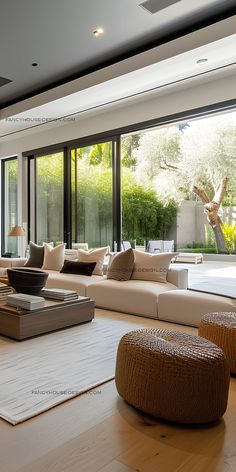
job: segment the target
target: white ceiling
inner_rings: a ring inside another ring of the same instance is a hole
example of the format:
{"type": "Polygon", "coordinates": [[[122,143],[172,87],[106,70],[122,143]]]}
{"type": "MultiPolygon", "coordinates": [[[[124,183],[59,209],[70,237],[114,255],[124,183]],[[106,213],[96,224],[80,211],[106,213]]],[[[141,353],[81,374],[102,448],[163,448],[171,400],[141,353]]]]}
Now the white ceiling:
{"type": "Polygon", "coordinates": [[[231,72],[236,69],[236,33],[227,37],[164,60],[158,62],[112,79],[103,82],[46,104],[31,109],[25,112],[14,115],[0,121],[0,138],[8,137],[15,134],[19,135],[21,131],[41,126],[45,126],[45,123],[54,121],[54,125],[58,127],[58,118],[62,123],[69,122],[87,111],[112,104],[122,102],[138,96],[142,96],[154,91],[163,93],[163,90],[167,87],[174,86],[176,87],[188,81],[201,79],[205,74],[210,80],[211,74],[215,75],[223,70],[227,72],[231,72]],[[202,64],[197,64],[196,60],[202,59],[207,57],[208,61],[202,64]]]}
{"type": "MultiPolygon", "coordinates": [[[[131,53],[135,49],[162,38],[171,33],[177,32],[186,27],[193,27],[197,22],[206,20],[222,13],[235,6],[235,0],[182,0],[152,15],[139,6],[142,0],[17,0],[5,1],[1,0],[0,21],[0,62],[1,66],[0,75],[13,81],[0,88],[0,104],[3,108],[7,103],[18,100],[25,96],[73,76],[82,72],[91,66],[95,67],[107,60],[115,60],[119,55],[131,53]],[[104,26],[104,35],[98,38],[94,37],[91,32],[99,26],[104,26]],[[39,67],[31,67],[33,62],[39,63],[39,67]]],[[[162,0],[162,4],[168,4],[169,0],[162,0]]]]}

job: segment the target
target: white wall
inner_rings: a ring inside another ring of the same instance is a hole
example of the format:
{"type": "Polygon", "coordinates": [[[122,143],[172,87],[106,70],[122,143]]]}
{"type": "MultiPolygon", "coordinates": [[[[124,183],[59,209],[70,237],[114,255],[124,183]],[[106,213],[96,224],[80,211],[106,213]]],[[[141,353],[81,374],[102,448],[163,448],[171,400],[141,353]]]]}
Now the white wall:
{"type": "Polygon", "coordinates": [[[232,72],[231,76],[225,77],[223,72],[218,78],[212,76],[210,82],[208,77],[204,77],[197,83],[193,80],[185,81],[176,88],[170,86],[163,89],[157,93],[153,93],[138,99],[130,99],[124,104],[120,104],[116,106],[105,106],[99,111],[87,112],[81,115],[74,121],[67,124],[59,122],[57,126],[50,124],[40,126],[27,132],[17,133],[0,142],[0,158],[21,153],[21,152],[54,144],[65,141],[74,139],[141,122],[162,117],[169,115],[235,98],[235,94],[236,72],[232,72]]]}

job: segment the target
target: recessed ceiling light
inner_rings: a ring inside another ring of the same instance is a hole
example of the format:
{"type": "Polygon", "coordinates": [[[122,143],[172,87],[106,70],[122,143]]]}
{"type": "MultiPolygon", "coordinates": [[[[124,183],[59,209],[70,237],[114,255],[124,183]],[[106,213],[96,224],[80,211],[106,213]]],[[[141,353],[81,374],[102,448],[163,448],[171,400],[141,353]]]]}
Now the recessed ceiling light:
{"type": "Polygon", "coordinates": [[[202,59],[198,59],[196,62],[196,64],[202,64],[208,61],[208,59],[206,58],[200,58],[202,59]]]}
{"type": "Polygon", "coordinates": [[[102,28],[97,28],[97,29],[93,31],[93,35],[97,37],[98,36],[102,35],[104,33],[104,29],[102,28]]]}
{"type": "Polygon", "coordinates": [[[33,62],[32,65],[32,67],[37,67],[39,64],[35,62],[33,62]]]}

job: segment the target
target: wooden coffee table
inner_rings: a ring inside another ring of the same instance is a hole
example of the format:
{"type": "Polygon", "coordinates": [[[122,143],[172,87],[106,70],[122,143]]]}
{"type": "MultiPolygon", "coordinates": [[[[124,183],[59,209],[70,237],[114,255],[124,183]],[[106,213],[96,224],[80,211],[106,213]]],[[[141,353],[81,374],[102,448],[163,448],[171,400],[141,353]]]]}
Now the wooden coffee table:
{"type": "Polygon", "coordinates": [[[6,302],[0,302],[0,334],[10,337],[17,340],[22,340],[34,336],[46,333],[60,329],[89,322],[94,318],[94,301],[86,297],[79,296],[78,300],[65,302],[49,299],[45,299],[45,305],[43,308],[31,311],[20,309],[6,305],[6,302]]]}
{"type": "Polygon", "coordinates": [[[0,283],[4,283],[5,285],[9,285],[9,281],[7,276],[0,276],[0,283]]]}

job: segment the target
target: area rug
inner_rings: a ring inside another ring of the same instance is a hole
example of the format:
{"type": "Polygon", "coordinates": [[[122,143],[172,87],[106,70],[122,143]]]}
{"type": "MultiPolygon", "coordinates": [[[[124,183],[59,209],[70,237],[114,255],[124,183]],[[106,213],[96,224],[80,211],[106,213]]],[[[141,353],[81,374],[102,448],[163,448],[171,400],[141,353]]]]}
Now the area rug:
{"type": "Polygon", "coordinates": [[[114,314],[111,318],[102,315],[98,316],[90,323],[19,342],[0,337],[0,417],[15,425],[35,416],[71,398],[79,395],[114,378],[116,353],[119,340],[123,334],[133,329],[144,327],[145,320],[133,316],[118,314],[114,314]]]}

